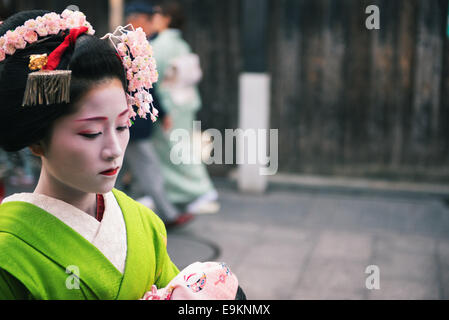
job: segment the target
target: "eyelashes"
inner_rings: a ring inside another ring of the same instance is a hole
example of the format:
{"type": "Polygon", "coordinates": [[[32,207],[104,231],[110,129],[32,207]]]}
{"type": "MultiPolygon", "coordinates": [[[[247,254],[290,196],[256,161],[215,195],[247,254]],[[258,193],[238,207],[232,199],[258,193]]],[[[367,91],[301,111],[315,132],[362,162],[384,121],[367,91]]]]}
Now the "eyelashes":
{"type": "MultiPolygon", "coordinates": [[[[94,133],[89,133],[81,132],[83,133],[79,133],[79,135],[86,138],[90,140],[92,140],[98,137],[103,134],[102,132],[94,133]]],[[[120,126],[122,127],[117,127],[116,130],[120,132],[123,132],[130,129],[129,128],[128,126],[120,126]]]]}
{"type": "Polygon", "coordinates": [[[123,127],[118,127],[117,130],[118,131],[120,132],[128,130],[130,128],[127,126],[121,126],[123,127]]]}
{"type": "Polygon", "coordinates": [[[96,133],[92,134],[86,133],[79,133],[79,135],[91,140],[94,139],[102,134],[103,133],[96,133]]]}

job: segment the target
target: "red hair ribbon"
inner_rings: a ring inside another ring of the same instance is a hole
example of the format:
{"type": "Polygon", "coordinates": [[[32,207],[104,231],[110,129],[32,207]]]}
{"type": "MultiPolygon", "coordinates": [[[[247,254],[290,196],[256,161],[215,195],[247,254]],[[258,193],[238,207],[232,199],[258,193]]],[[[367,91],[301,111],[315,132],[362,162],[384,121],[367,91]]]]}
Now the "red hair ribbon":
{"type": "Polygon", "coordinates": [[[62,56],[67,48],[71,45],[75,44],[77,38],[88,31],[88,27],[82,26],[84,27],[75,28],[71,29],[69,35],[67,35],[62,43],[49,55],[47,64],[43,68],[43,70],[55,70],[59,64],[62,56]]]}

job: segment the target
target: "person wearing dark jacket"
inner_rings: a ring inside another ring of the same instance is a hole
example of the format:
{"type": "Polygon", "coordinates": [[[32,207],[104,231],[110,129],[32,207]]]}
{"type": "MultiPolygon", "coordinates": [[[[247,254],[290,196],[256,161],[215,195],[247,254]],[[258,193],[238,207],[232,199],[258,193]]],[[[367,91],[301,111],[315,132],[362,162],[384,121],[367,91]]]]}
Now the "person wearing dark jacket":
{"type": "MultiPolygon", "coordinates": [[[[132,178],[132,182],[142,197],[137,200],[143,204],[154,208],[155,213],[162,219],[168,228],[185,224],[193,219],[193,215],[181,212],[167,199],[164,187],[164,181],[161,172],[160,163],[151,143],[151,137],[154,129],[154,125],[151,120],[147,120],[136,117],[133,124],[130,129],[130,140],[124,161],[126,167],[131,174],[132,178]]],[[[140,27],[144,30],[148,37],[152,36],[151,21],[154,10],[152,6],[144,2],[132,2],[125,8],[126,24],[132,24],[135,29],[140,27]]],[[[153,89],[149,92],[153,95],[153,104],[159,112],[159,117],[157,121],[161,121],[162,127],[166,130],[171,129],[171,118],[161,106],[153,89]]]]}

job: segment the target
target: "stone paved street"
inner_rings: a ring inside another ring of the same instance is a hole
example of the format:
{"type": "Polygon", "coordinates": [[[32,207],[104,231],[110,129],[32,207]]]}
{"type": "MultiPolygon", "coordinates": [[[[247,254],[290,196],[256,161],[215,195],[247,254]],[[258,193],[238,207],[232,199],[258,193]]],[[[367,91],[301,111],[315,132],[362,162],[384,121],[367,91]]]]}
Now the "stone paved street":
{"type": "Polygon", "coordinates": [[[169,232],[169,253],[180,268],[194,261],[215,260],[227,262],[237,276],[249,299],[449,299],[449,209],[443,197],[416,192],[407,194],[366,190],[362,192],[328,190],[324,188],[305,189],[273,188],[263,196],[244,195],[237,191],[232,183],[217,183],[221,199],[222,209],[217,215],[199,216],[189,227],[169,232]],[[371,265],[379,266],[380,273],[380,290],[367,290],[365,283],[368,275],[364,270],[371,265]],[[211,244],[219,246],[219,253],[211,244]]]}

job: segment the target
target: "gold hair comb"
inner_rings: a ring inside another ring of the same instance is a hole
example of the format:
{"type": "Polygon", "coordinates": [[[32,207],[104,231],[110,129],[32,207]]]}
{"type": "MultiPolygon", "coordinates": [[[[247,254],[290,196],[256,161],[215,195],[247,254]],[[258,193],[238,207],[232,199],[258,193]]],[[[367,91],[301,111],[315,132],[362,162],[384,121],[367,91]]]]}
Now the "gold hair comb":
{"type": "Polygon", "coordinates": [[[29,65],[28,65],[30,70],[34,71],[36,70],[40,70],[47,64],[48,60],[48,55],[46,54],[41,54],[37,55],[32,55],[28,58],[30,58],[29,65]]]}
{"type": "Polygon", "coordinates": [[[70,102],[70,90],[71,70],[41,70],[46,66],[48,59],[47,54],[43,54],[39,55],[30,55],[29,68],[31,71],[40,70],[36,72],[29,73],[28,77],[23,101],[22,106],[29,106],[46,104],[47,105],[63,103],[67,103],[70,102]]]}

